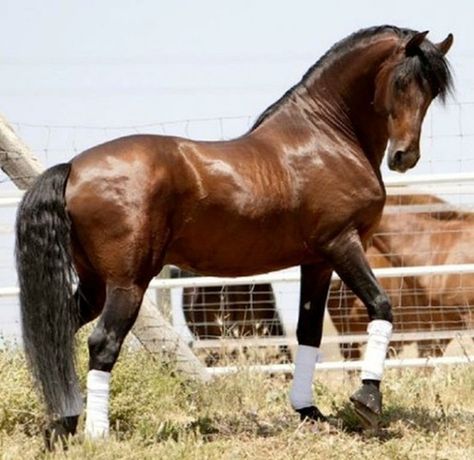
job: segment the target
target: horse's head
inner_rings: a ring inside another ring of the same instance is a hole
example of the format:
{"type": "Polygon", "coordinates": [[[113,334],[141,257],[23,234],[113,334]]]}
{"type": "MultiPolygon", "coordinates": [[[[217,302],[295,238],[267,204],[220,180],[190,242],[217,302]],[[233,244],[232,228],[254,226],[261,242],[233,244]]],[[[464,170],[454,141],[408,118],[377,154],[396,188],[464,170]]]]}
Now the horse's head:
{"type": "Polygon", "coordinates": [[[437,44],[433,44],[425,38],[428,32],[415,33],[408,41],[403,41],[391,57],[382,67],[377,76],[374,104],[376,110],[386,116],[389,137],[388,158],[388,165],[391,170],[403,172],[415,166],[420,156],[420,148],[419,143],[422,122],[430,104],[437,96],[444,100],[451,87],[452,78],[445,56],[453,43],[453,37],[450,33],[445,40],[437,44]]]}

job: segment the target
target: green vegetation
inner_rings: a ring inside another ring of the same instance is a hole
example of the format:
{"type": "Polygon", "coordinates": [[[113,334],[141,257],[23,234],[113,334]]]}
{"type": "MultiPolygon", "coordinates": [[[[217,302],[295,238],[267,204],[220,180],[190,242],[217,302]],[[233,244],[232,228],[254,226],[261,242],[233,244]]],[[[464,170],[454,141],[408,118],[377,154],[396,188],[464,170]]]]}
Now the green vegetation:
{"type": "MultiPolygon", "coordinates": [[[[112,436],[108,442],[90,443],[78,435],[71,443],[67,452],[44,453],[41,427],[44,423],[42,411],[20,353],[3,351],[0,355],[0,451],[2,459],[46,458],[99,459],[240,459],[341,459],[346,458],[429,459],[459,459],[474,458],[474,367],[442,367],[432,372],[416,370],[387,371],[384,383],[385,411],[382,428],[377,432],[362,432],[346,399],[359,381],[339,373],[322,374],[314,388],[322,410],[335,416],[336,424],[301,424],[289,407],[287,396],[290,380],[283,376],[268,376],[246,372],[244,366],[239,374],[218,378],[206,385],[186,381],[174,373],[172,366],[162,365],[145,352],[123,352],[112,376],[111,418],[112,436]]],[[[86,373],[86,354],[83,344],[79,353],[78,364],[83,385],[86,373]]],[[[80,434],[84,430],[81,419],[80,434]]]]}

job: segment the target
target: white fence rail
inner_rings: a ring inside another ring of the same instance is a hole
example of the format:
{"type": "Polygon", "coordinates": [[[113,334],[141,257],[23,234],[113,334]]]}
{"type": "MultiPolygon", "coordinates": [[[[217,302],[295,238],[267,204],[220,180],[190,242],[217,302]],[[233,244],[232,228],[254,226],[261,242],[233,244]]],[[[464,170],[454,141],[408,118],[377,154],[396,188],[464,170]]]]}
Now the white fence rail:
{"type": "MultiPolygon", "coordinates": [[[[474,356],[450,356],[450,357],[424,358],[386,359],[385,364],[385,368],[432,368],[441,365],[445,365],[474,364],[474,356]]],[[[343,362],[334,362],[316,363],[315,368],[321,371],[352,371],[361,369],[363,361],[345,361],[343,362]]],[[[253,365],[244,367],[247,372],[256,372],[274,374],[282,373],[287,374],[293,373],[294,369],[294,365],[290,364],[272,364],[268,365],[253,365]]],[[[211,375],[224,375],[239,372],[243,368],[238,366],[224,366],[222,367],[213,367],[207,369],[211,375]]]]}
{"type": "MultiPolygon", "coordinates": [[[[163,289],[194,287],[208,287],[224,285],[228,286],[248,284],[263,284],[280,282],[300,282],[300,272],[292,273],[288,273],[274,272],[261,275],[237,277],[205,277],[170,279],[154,279],[150,284],[150,288],[163,289]]],[[[442,265],[386,268],[377,268],[373,270],[377,278],[393,278],[405,276],[419,276],[449,274],[465,274],[474,273],[474,264],[455,264],[451,265],[442,265]]],[[[331,280],[335,281],[339,279],[338,275],[334,273],[331,280]]]]}

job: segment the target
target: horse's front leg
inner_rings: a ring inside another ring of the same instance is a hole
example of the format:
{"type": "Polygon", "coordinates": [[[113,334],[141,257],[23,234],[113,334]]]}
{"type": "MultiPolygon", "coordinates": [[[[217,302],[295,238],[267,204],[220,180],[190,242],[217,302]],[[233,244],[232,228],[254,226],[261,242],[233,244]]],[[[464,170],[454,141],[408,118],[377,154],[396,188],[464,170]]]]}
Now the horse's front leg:
{"type": "Polygon", "coordinates": [[[314,265],[303,265],[301,269],[300,300],[297,333],[298,346],[295,359],[295,367],[293,383],[290,393],[291,406],[300,414],[301,419],[324,420],[325,418],[313,402],[312,384],[315,367],[315,363],[320,360],[320,345],[322,336],[325,307],[330,284],[331,270],[328,266],[314,265]]]}
{"type": "Polygon", "coordinates": [[[332,241],[325,249],[327,259],[340,277],[362,301],[367,309],[370,321],[367,330],[369,335],[361,372],[362,386],[350,398],[353,403],[358,414],[365,425],[372,428],[377,427],[382,408],[382,398],[380,390],[380,382],[383,376],[384,364],[392,331],[392,324],[393,318],[390,300],[376,279],[365,256],[365,252],[358,234],[354,231],[340,236],[332,241]]]}

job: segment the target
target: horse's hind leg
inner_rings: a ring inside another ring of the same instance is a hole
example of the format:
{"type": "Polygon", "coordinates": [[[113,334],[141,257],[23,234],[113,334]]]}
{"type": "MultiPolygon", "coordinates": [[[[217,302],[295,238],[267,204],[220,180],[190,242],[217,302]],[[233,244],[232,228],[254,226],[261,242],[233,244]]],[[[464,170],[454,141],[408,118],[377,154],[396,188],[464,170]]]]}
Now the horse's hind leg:
{"type": "Polygon", "coordinates": [[[106,299],[104,309],[96,326],[88,340],[90,358],[87,382],[86,435],[92,438],[107,437],[109,429],[108,406],[110,373],[117,359],[124,340],[135,321],[144,295],[144,288],[135,284],[125,286],[109,283],[106,288],[106,299]]]}
{"type": "MultiPolygon", "coordinates": [[[[77,325],[77,329],[96,318],[100,313],[103,307],[105,298],[105,284],[95,275],[86,276],[81,270],[79,284],[74,294],[74,298],[79,310],[79,322],[77,325]]],[[[52,450],[58,439],[65,443],[69,435],[73,435],[76,433],[79,417],[82,411],[82,404],[80,409],[75,412],[65,415],[53,421],[44,433],[46,445],[52,450]]],[[[82,397],[78,394],[78,398],[82,401],[82,397]]]]}

